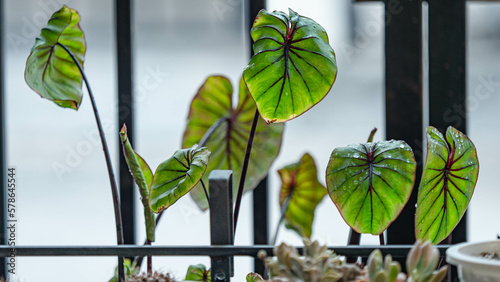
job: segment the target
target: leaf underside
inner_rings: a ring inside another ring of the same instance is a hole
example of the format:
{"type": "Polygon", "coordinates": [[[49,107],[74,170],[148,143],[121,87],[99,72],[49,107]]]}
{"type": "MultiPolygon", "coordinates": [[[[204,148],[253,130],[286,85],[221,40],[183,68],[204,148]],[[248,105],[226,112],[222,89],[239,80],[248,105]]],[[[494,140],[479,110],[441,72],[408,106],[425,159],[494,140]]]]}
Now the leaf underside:
{"type": "Polygon", "coordinates": [[[428,146],[427,157],[419,189],[415,223],[416,239],[431,240],[433,244],[437,244],[446,238],[453,230],[464,214],[472,196],[478,178],[479,166],[476,150],[473,143],[464,134],[452,127],[448,127],[445,138],[435,127],[429,127],[427,131],[427,142],[428,146]]]}
{"type": "Polygon", "coordinates": [[[195,145],[188,149],[182,149],[175,152],[173,156],[159,165],[154,175],[150,191],[149,202],[150,207],[156,214],[168,208],[184,195],[190,191],[200,180],[205,172],[210,154],[210,151],[206,148],[195,145]]]}
{"type": "Polygon", "coordinates": [[[280,175],[282,182],[279,198],[281,209],[289,196],[291,198],[288,207],[285,213],[285,226],[289,229],[296,231],[300,236],[310,238],[312,231],[312,227],[315,209],[327,193],[326,187],[319,183],[317,176],[317,170],[313,159],[309,154],[305,154],[298,163],[286,166],[278,171],[280,175]]]}
{"type": "Polygon", "coordinates": [[[75,109],[79,108],[83,96],[81,87],[83,78],[77,66],[68,53],[60,46],[57,43],[63,44],[73,53],[82,67],[86,50],[86,45],[84,35],[79,25],[80,16],[76,11],[65,6],[63,6],[60,10],[54,13],[51,17],[46,27],[41,30],[41,34],[37,37],[34,45],[26,62],[25,79],[28,85],[43,98],[50,100],[62,107],[75,109]]]}
{"type": "Polygon", "coordinates": [[[366,233],[377,235],[383,232],[397,217],[409,199],[415,180],[416,164],[412,150],[405,142],[392,140],[380,142],[350,145],[346,147],[336,148],[332,153],[327,169],[327,185],[330,196],[348,225],[359,233],[366,233]]]}
{"type": "Polygon", "coordinates": [[[251,35],[254,42],[253,48],[255,53],[244,71],[244,80],[257,106],[262,117],[267,123],[282,122],[292,119],[300,115],[321,101],[329,92],[336,78],[337,69],[334,51],[329,44],[326,32],[318,23],[306,17],[301,16],[290,9],[288,15],[277,11],[270,13],[262,9],[256,18],[251,31],[251,35]]]}
{"type": "MultiPolygon", "coordinates": [[[[221,121],[220,125],[211,136],[204,146],[208,147],[211,151],[211,159],[204,177],[206,185],[208,182],[208,176],[212,170],[232,170],[234,183],[239,183],[245,152],[252,123],[256,110],[255,105],[244,83],[240,80],[239,91],[239,100],[236,108],[232,108],[233,89],[229,80],[222,76],[211,76],[205,81],[192,101],[182,144],[184,148],[189,147],[200,142],[205,134],[214,123],[221,121]]],[[[245,184],[245,192],[252,191],[266,175],[272,163],[279,153],[284,125],[280,124],[269,125],[259,118],[245,184]]],[[[202,188],[199,184],[190,192],[191,196],[202,210],[206,210],[209,206],[202,188]]],[[[237,185],[234,185],[233,196],[237,195],[237,185]]]]}

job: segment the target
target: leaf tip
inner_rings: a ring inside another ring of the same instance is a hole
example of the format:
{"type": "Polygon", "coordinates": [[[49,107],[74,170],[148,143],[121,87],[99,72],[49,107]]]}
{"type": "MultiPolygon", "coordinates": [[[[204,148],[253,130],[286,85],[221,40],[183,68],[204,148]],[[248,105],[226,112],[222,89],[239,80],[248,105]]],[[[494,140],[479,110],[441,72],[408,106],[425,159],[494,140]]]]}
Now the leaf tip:
{"type": "Polygon", "coordinates": [[[276,123],[277,121],[277,119],[275,118],[273,119],[265,119],[265,122],[268,124],[276,123]]]}
{"type": "Polygon", "coordinates": [[[127,134],[127,128],[125,123],[124,123],[120,131],[120,134],[125,135],[123,134],[127,134]]]}
{"type": "Polygon", "coordinates": [[[291,18],[296,17],[298,16],[298,12],[297,14],[293,9],[289,8],[288,9],[290,17],[291,18]]]}

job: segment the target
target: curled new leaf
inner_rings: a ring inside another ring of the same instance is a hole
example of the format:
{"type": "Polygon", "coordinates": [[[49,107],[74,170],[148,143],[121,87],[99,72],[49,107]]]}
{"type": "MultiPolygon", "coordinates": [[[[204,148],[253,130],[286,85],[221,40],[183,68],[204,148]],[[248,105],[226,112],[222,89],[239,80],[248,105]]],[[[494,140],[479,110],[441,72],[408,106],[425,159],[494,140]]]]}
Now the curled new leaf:
{"type": "Polygon", "coordinates": [[[206,269],[205,265],[201,264],[196,264],[198,265],[190,265],[188,268],[186,275],[185,280],[192,281],[197,281],[210,282],[211,280],[211,273],[210,269],[206,269]]]}
{"type": "Polygon", "coordinates": [[[427,131],[428,148],[425,166],[419,188],[415,224],[416,239],[429,240],[436,245],[448,236],[459,222],[466,210],[472,196],[477,180],[479,169],[477,153],[473,144],[464,134],[452,127],[448,127],[445,138],[435,127],[429,127],[427,131]]]}
{"type": "Polygon", "coordinates": [[[328,37],[325,30],[317,23],[311,19],[301,16],[290,9],[288,15],[277,11],[270,13],[262,9],[257,16],[251,30],[251,35],[254,42],[253,49],[255,54],[244,71],[244,79],[263,119],[268,123],[277,122],[283,122],[297,117],[321,101],[329,92],[336,78],[337,69],[334,51],[329,44],[328,37]]]}
{"type": "Polygon", "coordinates": [[[392,140],[380,142],[350,145],[346,147],[336,148],[332,153],[327,169],[327,185],[330,196],[348,225],[359,233],[368,233],[377,235],[384,231],[397,217],[410,197],[415,180],[416,164],[411,148],[404,142],[392,140]]]}
{"type": "MultiPolygon", "coordinates": [[[[211,129],[215,129],[204,145],[211,150],[211,159],[204,178],[206,181],[211,170],[232,170],[234,183],[239,183],[245,152],[252,123],[256,110],[255,105],[249,94],[245,85],[241,80],[239,87],[239,99],[237,107],[233,109],[233,89],[229,80],[222,76],[211,76],[205,81],[192,101],[186,127],[184,133],[182,146],[185,148],[201,142],[205,134],[211,129]]],[[[245,192],[253,190],[266,175],[270,167],[280,150],[284,124],[269,125],[259,118],[245,184],[245,192]]],[[[208,203],[202,188],[199,184],[190,194],[202,210],[208,209],[208,203]]],[[[238,186],[234,186],[235,190],[233,194],[236,198],[238,186]]]]}
{"type": "Polygon", "coordinates": [[[286,166],[278,171],[281,177],[282,185],[280,192],[280,205],[283,209],[284,204],[288,204],[285,214],[285,224],[287,228],[295,230],[300,236],[310,238],[312,231],[312,225],[314,217],[314,212],[317,206],[327,193],[326,188],[318,182],[316,166],[313,159],[309,154],[305,154],[298,163],[286,166]]]}
{"type": "Polygon", "coordinates": [[[210,153],[207,148],[195,145],[188,149],[182,149],[175,152],[173,156],[159,165],[155,173],[150,191],[149,202],[149,206],[154,212],[158,213],[166,209],[191,190],[201,179],[206,169],[210,153]]]}
{"type": "Polygon", "coordinates": [[[61,107],[78,109],[83,96],[81,87],[83,78],[76,64],[67,52],[59,44],[66,46],[75,56],[82,66],[86,49],[86,47],[84,35],[79,25],[80,16],[76,11],[65,6],[63,6],[60,10],[54,13],[51,17],[46,27],[42,29],[41,34],[36,39],[35,43],[27,60],[25,72],[25,79],[28,85],[43,98],[53,101],[61,107]]]}
{"type": "Polygon", "coordinates": [[[149,241],[154,242],[155,240],[155,218],[154,214],[150,208],[148,203],[150,186],[151,186],[153,176],[151,170],[143,158],[134,151],[127,135],[127,129],[125,123],[120,132],[125,159],[133,178],[139,189],[144,210],[147,237],[149,241]]]}

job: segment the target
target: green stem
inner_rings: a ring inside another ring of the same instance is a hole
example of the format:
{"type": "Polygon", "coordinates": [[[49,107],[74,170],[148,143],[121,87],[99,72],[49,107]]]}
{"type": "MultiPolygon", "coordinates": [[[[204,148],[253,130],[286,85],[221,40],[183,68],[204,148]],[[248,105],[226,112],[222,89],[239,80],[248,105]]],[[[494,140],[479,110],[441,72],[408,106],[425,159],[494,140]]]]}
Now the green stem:
{"type": "MultiPolygon", "coordinates": [[[[350,228],[349,238],[348,241],[348,245],[359,245],[360,243],[361,234],[355,231],[354,229],[350,228]]],[[[377,131],[377,130],[376,126],[370,133],[368,138],[367,141],[368,143],[373,142],[374,136],[377,131]]],[[[384,242],[383,233],[379,236],[383,236],[379,239],[382,245],[383,245],[382,242],[384,242]]]]}
{"type": "Polygon", "coordinates": [[[279,231],[281,225],[283,221],[287,210],[291,201],[292,195],[292,193],[290,193],[285,200],[281,210],[281,214],[275,233],[271,242],[272,242],[271,245],[275,245],[279,231]]]}
{"type": "MultiPolygon", "coordinates": [[[[137,269],[139,269],[141,268],[144,256],[138,256],[133,260],[137,263],[135,263],[137,269]]],[[[163,214],[163,211],[157,215],[155,221],[155,230],[158,225],[159,221],[161,218],[163,214]]],[[[147,245],[148,241],[147,238],[143,245],[147,245]]]]}
{"type": "Polygon", "coordinates": [[[206,187],[202,179],[200,179],[201,184],[203,188],[205,194],[209,207],[210,210],[210,201],[208,192],[206,187]]]}
{"type": "MultiPolygon", "coordinates": [[[[373,142],[373,140],[374,136],[377,131],[377,130],[376,126],[371,132],[368,139],[368,142],[373,142]]],[[[381,246],[385,245],[385,241],[384,234],[383,231],[379,236],[379,241],[381,246]]]]}
{"type": "Polygon", "coordinates": [[[229,118],[225,117],[221,117],[209,128],[200,141],[199,144],[200,147],[204,147],[206,143],[213,134],[215,131],[223,122],[228,121],[229,118]]]}
{"type": "MultiPolygon", "coordinates": [[[[152,273],[152,256],[147,256],[147,272],[150,276],[152,273]]],[[[148,239],[147,238],[145,245],[147,245],[151,246],[151,241],[148,239]]]]}
{"type": "Polygon", "coordinates": [[[253,142],[255,135],[256,129],[260,114],[257,109],[256,109],[249,137],[244,161],[239,185],[238,192],[235,205],[234,214],[234,230],[236,233],[236,228],[242,197],[244,189],[244,185],[248,168],[253,142]]]}
{"type": "MultiPolygon", "coordinates": [[[[200,141],[199,145],[200,147],[204,147],[206,143],[210,138],[218,127],[223,124],[223,122],[227,121],[228,119],[227,117],[223,117],[221,118],[220,118],[209,128],[200,141]]],[[[138,256],[134,259],[136,263],[136,268],[140,269],[142,265],[143,260],[143,256],[138,256]]],[[[157,215],[155,222],[155,229],[158,225],[159,221],[163,215],[163,211],[157,215]]],[[[201,179],[201,183],[204,189],[205,194],[207,199],[208,204],[209,203],[209,199],[208,192],[205,185],[203,181],[201,179]]],[[[147,243],[147,239],[144,244],[145,246],[147,243]]]]}
{"type": "MultiPolygon", "coordinates": [[[[107,168],[110,182],[111,186],[115,217],[117,238],[117,245],[124,245],[121,213],[119,200],[119,196],[115,178],[113,172],[111,160],[102,125],[97,109],[95,101],[89,83],[81,65],[73,53],[65,46],[58,42],[56,44],[62,47],[71,57],[79,69],[87,88],[93,109],[102,145],[106,161],[107,168]]],[[[124,266],[124,259],[121,255],[118,258],[118,277],[119,281],[125,281],[124,266]]]]}
{"type": "Polygon", "coordinates": [[[373,142],[373,140],[374,136],[377,131],[377,130],[376,126],[371,132],[368,138],[368,142],[367,140],[368,143],[373,142]]]}

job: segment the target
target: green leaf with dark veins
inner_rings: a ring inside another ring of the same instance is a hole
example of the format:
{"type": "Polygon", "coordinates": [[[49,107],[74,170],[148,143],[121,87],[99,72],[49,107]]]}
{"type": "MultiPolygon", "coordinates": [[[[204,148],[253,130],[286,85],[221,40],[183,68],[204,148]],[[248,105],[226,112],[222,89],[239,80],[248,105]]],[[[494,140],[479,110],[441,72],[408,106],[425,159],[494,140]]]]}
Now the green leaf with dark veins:
{"type": "Polygon", "coordinates": [[[86,51],[86,45],[84,35],[79,25],[80,17],[76,11],[65,6],[64,5],[61,9],[53,14],[48,22],[47,26],[41,30],[41,34],[37,37],[34,45],[27,60],[25,72],[25,79],[28,85],[43,98],[50,100],[62,107],[71,108],[77,110],[80,106],[83,94],[81,89],[83,77],[75,63],[67,52],[60,46],[56,44],[59,43],[65,46],[73,53],[83,67],[84,56],[86,51]]]}
{"type": "Polygon", "coordinates": [[[199,281],[210,282],[211,280],[211,273],[210,269],[207,270],[205,265],[201,264],[196,264],[198,265],[190,265],[188,268],[186,275],[185,280],[192,281],[199,281]]]}
{"type": "Polygon", "coordinates": [[[427,131],[427,156],[419,188],[415,222],[416,239],[431,240],[433,244],[437,244],[446,238],[453,230],[464,214],[471,199],[478,178],[479,168],[477,153],[473,143],[464,134],[452,127],[448,127],[445,138],[435,127],[429,127],[427,131]]]}
{"type": "Polygon", "coordinates": [[[312,227],[315,209],[327,193],[326,187],[319,183],[317,176],[317,170],[314,160],[309,154],[305,154],[298,163],[292,164],[278,170],[282,183],[279,200],[281,209],[288,200],[289,202],[288,207],[285,213],[285,226],[289,229],[295,230],[300,236],[310,238],[312,231],[312,227]]]}
{"type": "Polygon", "coordinates": [[[149,241],[154,242],[155,240],[155,216],[149,206],[149,192],[152,181],[152,173],[150,168],[140,155],[137,154],[133,149],[128,138],[126,125],[124,124],[120,132],[123,150],[126,162],[137,186],[141,197],[141,201],[143,205],[147,237],[149,241]]]}
{"type": "Polygon", "coordinates": [[[414,185],[416,169],[415,159],[411,148],[403,141],[392,140],[380,142],[350,145],[346,147],[336,148],[332,153],[326,172],[327,185],[330,196],[348,225],[357,232],[378,235],[384,231],[397,217],[409,199],[414,185]]]}
{"type": "MultiPolygon", "coordinates": [[[[192,101],[183,140],[182,146],[186,148],[198,143],[214,124],[219,123],[219,125],[204,145],[211,150],[211,159],[204,177],[205,183],[208,183],[208,175],[213,170],[232,170],[234,183],[239,183],[245,152],[252,123],[256,110],[255,105],[245,85],[241,79],[239,86],[239,99],[237,107],[233,109],[233,89],[229,80],[222,76],[211,76],[205,81],[192,101]]],[[[266,175],[270,167],[280,150],[284,124],[269,125],[259,118],[245,184],[245,192],[253,190],[266,175]]],[[[198,185],[190,194],[202,210],[207,210],[208,204],[203,189],[198,185]]],[[[234,185],[234,194],[236,198],[238,186],[234,185]]]]}
{"type": "Polygon", "coordinates": [[[191,190],[201,179],[206,170],[210,154],[210,150],[193,144],[192,148],[177,150],[173,156],[159,165],[154,175],[149,198],[149,206],[156,214],[166,209],[191,190]]]}
{"type": "Polygon", "coordinates": [[[288,121],[302,114],[321,101],[329,92],[336,78],[337,68],[335,54],[329,43],[328,37],[325,30],[317,23],[311,19],[299,15],[289,8],[289,15],[277,11],[270,13],[264,10],[260,11],[255,20],[251,31],[251,35],[254,42],[253,49],[255,54],[245,69],[243,77],[263,119],[268,123],[288,121]]]}

